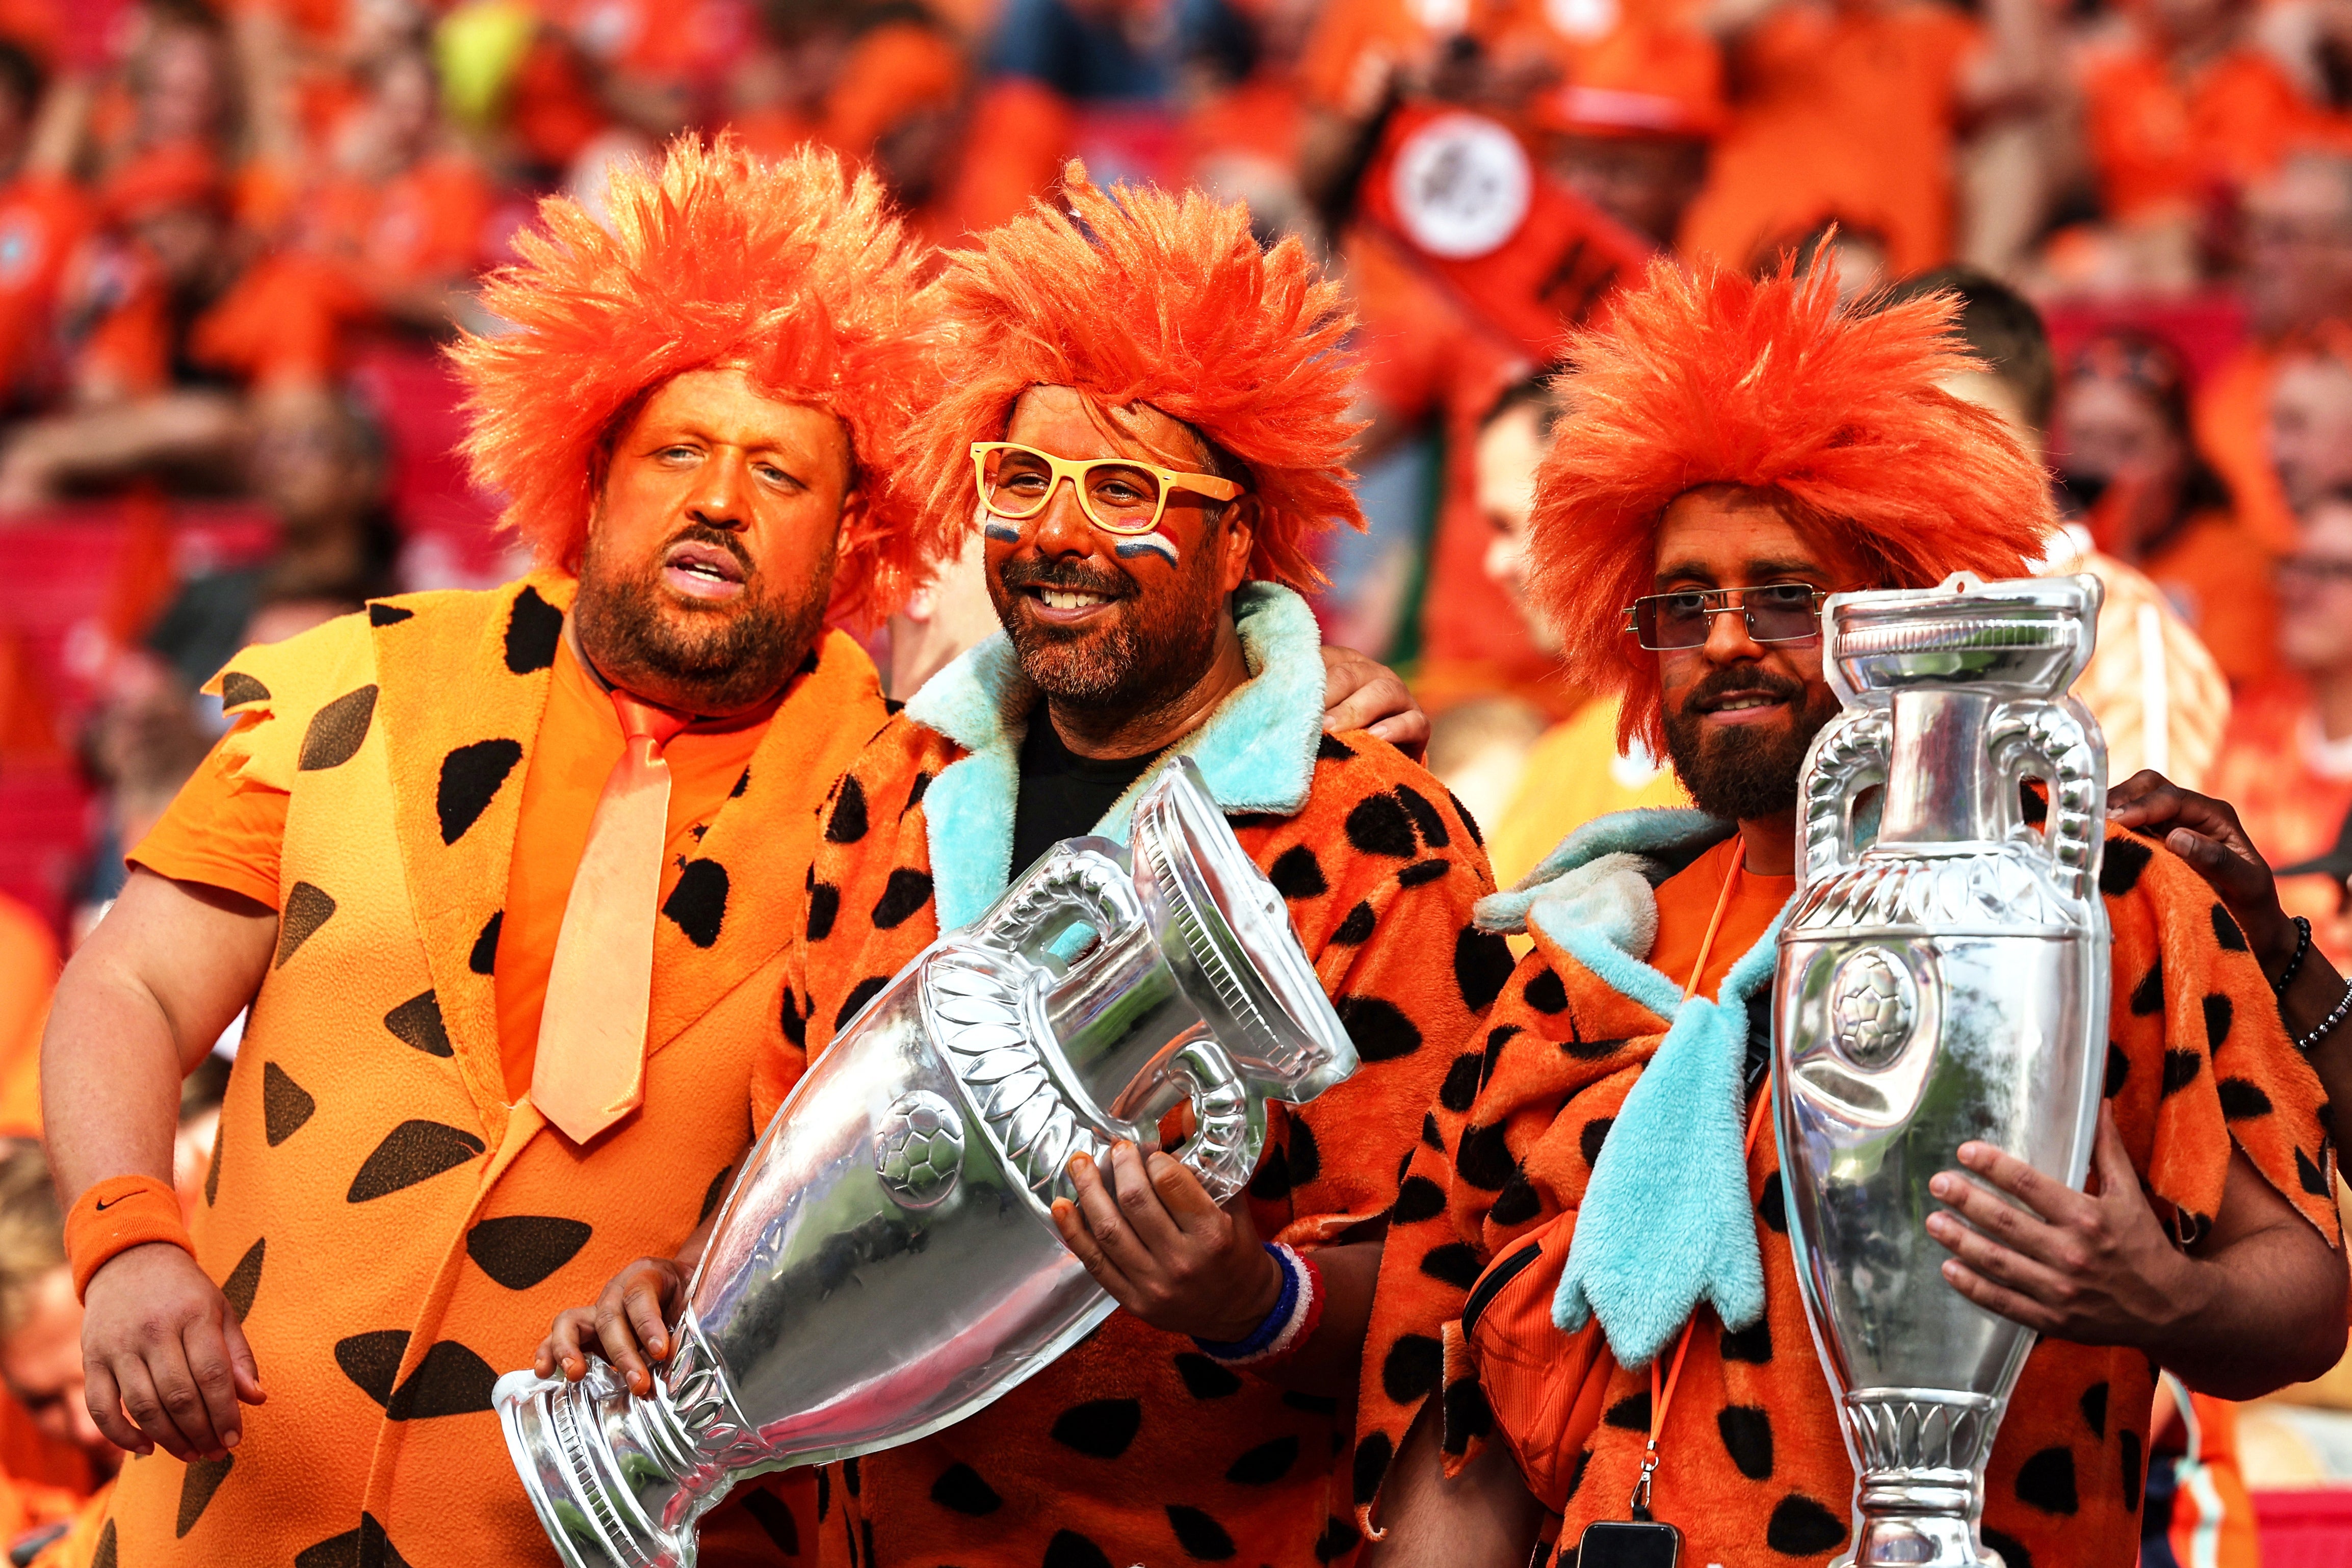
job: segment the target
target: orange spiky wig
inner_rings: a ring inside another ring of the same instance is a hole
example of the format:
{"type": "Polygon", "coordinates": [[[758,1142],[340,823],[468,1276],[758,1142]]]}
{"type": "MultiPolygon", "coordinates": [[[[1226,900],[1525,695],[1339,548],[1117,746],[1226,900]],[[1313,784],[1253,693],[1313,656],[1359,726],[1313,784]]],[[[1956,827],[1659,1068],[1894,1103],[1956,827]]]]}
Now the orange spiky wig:
{"type": "Polygon", "coordinates": [[[470,430],[462,447],[478,482],[507,498],[503,521],[528,539],[541,563],[574,571],[586,537],[610,438],[644,395],[683,371],[739,365],[776,396],[828,407],[848,429],[864,503],[841,537],[832,605],[835,616],[870,622],[893,608],[920,571],[951,547],[951,530],[925,526],[907,493],[888,480],[926,377],[926,355],[917,338],[918,253],[870,174],[847,175],[832,153],[805,149],[774,163],[753,158],[724,138],[712,145],[688,135],[671,144],[657,170],[623,163],[611,175],[604,224],[568,197],[543,200],[537,225],[515,240],[523,262],[491,275],[482,303],[516,330],[493,338],[464,334],[450,353],[466,385],[470,430]]]}
{"type": "Polygon", "coordinates": [[[1260,507],[1250,574],[1307,590],[1323,580],[1307,552],[1311,536],[1338,520],[1362,528],[1346,465],[1358,425],[1347,414],[1355,395],[1355,366],[1340,345],[1353,323],[1338,284],[1327,280],[1295,237],[1262,250],[1244,205],[1122,185],[1104,194],[1075,162],[1066,170],[1066,215],[1038,202],[1030,212],[979,237],[976,249],[951,253],[936,289],[942,317],[942,399],[919,416],[912,440],[909,484],[926,498],[931,514],[968,522],[975,509],[969,444],[1002,437],[1018,397],[1032,385],[1073,386],[1106,411],[1142,403],[1190,426],[1241,464],[1260,507]]]}
{"type": "Polygon", "coordinates": [[[1996,416],[1940,389],[1946,377],[1981,368],[1953,333],[1957,298],[1936,293],[1901,303],[1841,308],[1829,269],[1799,279],[1786,260],[1777,276],[1758,279],[1704,262],[1692,273],[1663,260],[1614,305],[1607,325],[1574,335],[1558,386],[1566,412],[1538,475],[1530,540],[1530,597],[1560,630],[1570,679],[1622,698],[1619,738],[1665,754],[1656,658],[1622,630],[1623,606],[1654,588],[1655,540],[1669,503],[1693,489],[1725,484],[1772,494],[1797,526],[1860,561],[1880,587],[1929,587],[1958,569],[1990,578],[2022,576],[2056,524],[2046,474],[1996,416]]]}

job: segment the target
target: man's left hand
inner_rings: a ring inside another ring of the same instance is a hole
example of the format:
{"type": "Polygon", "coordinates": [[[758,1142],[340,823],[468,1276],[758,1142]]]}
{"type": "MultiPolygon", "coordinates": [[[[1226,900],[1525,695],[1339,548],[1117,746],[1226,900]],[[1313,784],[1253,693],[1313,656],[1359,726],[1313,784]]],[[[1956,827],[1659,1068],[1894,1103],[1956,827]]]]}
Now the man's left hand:
{"type": "Polygon", "coordinates": [[[1327,679],[1324,731],[1364,730],[1419,760],[1430,737],[1430,721],[1401,679],[1385,666],[1352,649],[1327,645],[1321,647],[1327,679]]]}
{"type": "Polygon", "coordinates": [[[1944,1278],[1973,1302],[2045,1335],[2081,1343],[2147,1346],[2166,1342],[2173,1321],[2198,1310],[2203,1267],[2182,1254],[2167,1237],[2141,1186],[2106,1106],[2101,1106],[2093,1163],[2098,1193],[2080,1194],[1986,1142],[1964,1142],[1958,1151],[1961,1163],[1978,1177],[2026,1205],[2021,1208],[1957,1172],[1940,1173],[1930,1183],[1931,1193],[1951,1208],[1927,1216],[1928,1232],[1956,1256],[1943,1264],[1944,1278]]]}
{"type": "Polygon", "coordinates": [[[1265,1251],[1244,1208],[1230,1215],[1212,1199],[1189,1167],[1161,1151],[1143,1155],[1133,1143],[1121,1142],[1109,1152],[1110,1184],[1087,1155],[1074,1156],[1068,1168],[1078,1200],[1056,1199],[1053,1217],[1067,1247],[1121,1307],[1155,1328],[1217,1343],[1245,1339],[1260,1326],[1281,1295],[1282,1268],[1265,1251]]]}

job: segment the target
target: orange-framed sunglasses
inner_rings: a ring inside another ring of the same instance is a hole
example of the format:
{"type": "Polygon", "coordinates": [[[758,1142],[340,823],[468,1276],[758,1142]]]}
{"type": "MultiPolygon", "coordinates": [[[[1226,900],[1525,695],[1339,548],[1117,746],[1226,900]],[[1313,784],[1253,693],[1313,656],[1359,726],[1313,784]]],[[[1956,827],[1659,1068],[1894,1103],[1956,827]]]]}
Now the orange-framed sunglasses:
{"type": "Polygon", "coordinates": [[[1217,476],[1168,469],[1126,458],[1070,459],[1008,441],[973,442],[971,448],[979,496],[990,512],[1012,521],[1025,521],[1042,513],[1060,482],[1067,479],[1088,521],[1106,532],[1129,536],[1149,533],[1159,525],[1171,490],[1183,489],[1223,502],[1239,498],[1244,487],[1217,476]]]}

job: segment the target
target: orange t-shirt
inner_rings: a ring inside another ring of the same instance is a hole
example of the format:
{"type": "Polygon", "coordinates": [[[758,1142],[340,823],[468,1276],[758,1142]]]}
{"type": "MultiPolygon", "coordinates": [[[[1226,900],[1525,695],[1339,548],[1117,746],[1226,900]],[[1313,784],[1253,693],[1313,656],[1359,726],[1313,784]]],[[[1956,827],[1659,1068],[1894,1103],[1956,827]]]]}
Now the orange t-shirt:
{"type": "Polygon", "coordinates": [[[69,257],[90,224],[89,202],[71,182],[42,176],[27,176],[0,188],[0,379],[10,392],[39,368],[50,320],[69,257]]]}
{"type": "Polygon", "coordinates": [[[2270,462],[2268,441],[2269,405],[2284,352],[2278,345],[2250,342],[2199,385],[2193,405],[2194,434],[2200,451],[2229,485],[2239,525],[2270,551],[2294,549],[2298,527],[2270,462]]]}
{"type": "Polygon", "coordinates": [[[1742,869],[1731,892],[1711,947],[1706,944],[1707,929],[1742,841],[1734,835],[1656,888],[1659,924],[1648,963],[1693,994],[1713,997],[1734,963],[1752,948],[1795,890],[1795,875],[1767,876],[1742,869]],[[1692,970],[1705,951],[1705,963],[1692,986],[1692,970]]]}
{"type": "MultiPolygon", "coordinates": [[[[495,976],[502,1057],[508,1094],[519,1100],[530,1087],[547,982],[569,892],[606,778],[623,752],[624,738],[610,700],[572,653],[568,638],[560,643],[548,700],[526,776],[503,920],[499,925],[495,976]]],[[[162,876],[218,887],[279,907],[279,864],[288,795],[229,776],[216,747],[129,859],[162,876]]],[[[664,751],[672,779],[662,892],[666,899],[704,831],[741,779],[773,713],[772,709],[743,720],[698,725],[677,736],[664,751]]]]}
{"type": "Polygon", "coordinates": [[[1765,253],[1830,220],[1883,237],[1895,275],[1922,271],[1948,259],[1951,236],[1949,163],[1961,67],[1981,37],[1977,26],[1957,9],[1937,4],[1900,4],[1852,12],[1814,5],[1785,5],[1757,25],[1735,50],[1737,78],[1746,84],[1728,132],[1717,146],[1706,186],[1685,216],[1680,249],[1714,255],[1735,268],[1774,258],[1765,253]]]}
{"type": "Polygon", "coordinates": [[[2104,202],[2112,217],[2126,218],[2167,206],[2192,210],[2218,186],[2242,186],[2271,173],[2290,143],[2326,134],[2328,119],[2309,108],[2291,79],[2263,51],[2251,46],[2234,49],[2182,79],[2155,48],[2144,45],[2099,58],[2085,70],[2083,84],[2088,140],[2104,202]]]}
{"type": "Polygon", "coordinates": [[[2187,525],[2138,563],[2201,640],[2234,689],[2242,689],[2267,678],[2276,665],[2277,605],[2271,553],[2227,512],[2207,511],[2192,517],[2187,525]]]}
{"type": "Polygon", "coordinates": [[[308,197],[312,245],[349,265],[363,285],[432,281],[474,271],[484,260],[484,237],[495,203],[495,191],[473,163],[455,156],[427,158],[385,183],[342,175],[322,182],[308,197]]]}

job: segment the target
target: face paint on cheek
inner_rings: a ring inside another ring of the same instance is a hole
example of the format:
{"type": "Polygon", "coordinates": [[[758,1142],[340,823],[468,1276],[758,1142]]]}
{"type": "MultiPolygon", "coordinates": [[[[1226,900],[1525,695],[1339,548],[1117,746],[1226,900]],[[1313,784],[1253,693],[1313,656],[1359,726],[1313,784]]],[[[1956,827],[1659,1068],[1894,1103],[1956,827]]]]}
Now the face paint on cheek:
{"type": "Polygon", "coordinates": [[[1003,542],[1018,542],[1022,537],[1019,530],[1008,523],[992,520],[983,524],[984,536],[990,541],[1003,542]]]}
{"type": "Polygon", "coordinates": [[[1177,544],[1163,531],[1156,531],[1151,533],[1122,540],[1115,547],[1115,554],[1121,559],[1136,559],[1147,554],[1160,554],[1171,565],[1181,564],[1181,556],[1177,544]]]}

